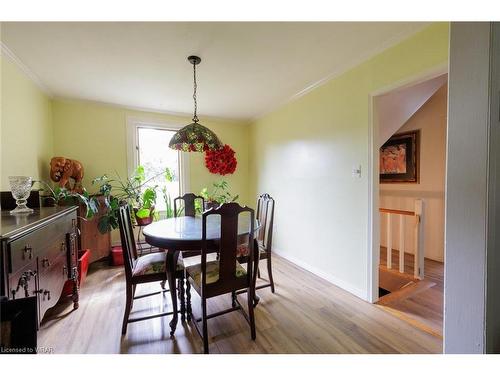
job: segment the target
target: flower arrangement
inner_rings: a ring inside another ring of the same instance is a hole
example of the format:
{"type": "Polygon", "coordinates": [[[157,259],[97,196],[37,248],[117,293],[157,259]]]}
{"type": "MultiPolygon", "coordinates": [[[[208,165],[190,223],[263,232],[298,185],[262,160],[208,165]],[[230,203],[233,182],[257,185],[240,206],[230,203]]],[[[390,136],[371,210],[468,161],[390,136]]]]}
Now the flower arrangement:
{"type": "Polygon", "coordinates": [[[234,173],[237,165],[237,161],[235,157],[235,152],[227,143],[224,147],[218,150],[207,150],[205,154],[205,164],[207,168],[211,173],[223,175],[230,174],[234,173]]]}

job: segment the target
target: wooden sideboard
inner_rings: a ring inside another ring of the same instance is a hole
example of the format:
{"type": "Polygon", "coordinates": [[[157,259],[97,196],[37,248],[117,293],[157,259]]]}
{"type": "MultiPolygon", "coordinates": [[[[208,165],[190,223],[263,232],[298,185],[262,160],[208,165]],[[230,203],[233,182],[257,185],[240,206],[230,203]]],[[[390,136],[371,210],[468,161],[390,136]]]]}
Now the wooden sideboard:
{"type": "Polygon", "coordinates": [[[57,303],[65,285],[68,280],[73,284],[73,298],[74,308],[78,308],[77,261],[78,254],[77,225],[77,206],[68,206],[64,207],[43,207],[35,209],[35,213],[19,216],[10,215],[9,211],[1,211],[0,232],[1,251],[0,262],[0,295],[10,300],[19,299],[35,296],[37,301],[38,324],[41,322],[46,311],[57,303]]]}
{"type": "Polygon", "coordinates": [[[105,204],[104,201],[104,196],[97,196],[101,207],[98,213],[90,220],[83,219],[85,216],[85,210],[84,206],[80,206],[78,214],[78,226],[80,230],[79,243],[79,247],[81,250],[90,249],[90,258],[89,262],[91,263],[104,258],[109,258],[111,250],[111,234],[110,232],[103,234],[98,231],[98,221],[103,216],[105,204]]]}

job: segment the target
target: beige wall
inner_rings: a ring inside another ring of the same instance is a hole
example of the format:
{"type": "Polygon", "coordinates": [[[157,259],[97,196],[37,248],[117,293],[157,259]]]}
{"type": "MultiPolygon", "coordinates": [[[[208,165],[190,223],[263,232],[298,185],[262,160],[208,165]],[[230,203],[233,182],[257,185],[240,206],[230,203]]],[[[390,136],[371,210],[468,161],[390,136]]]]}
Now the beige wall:
{"type": "Polygon", "coordinates": [[[1,190],[10,190],[8,176],[15,175],[22,175],[31,176],[36,179],[48,179],[47,167],[53,151],[53,131],[50,98],[43,92],[7,57],[1,55],[1,114],[0,118],[1,124],[1,190]]]}
{"type": "Polygon", "coordinates": [[[269,192],[276,200],[274,247],[276,252],[362,298],[370,300],[372,296],[372,281],[369,276],[372,252],[369,235],[369,185],[367,169],[369,165],[370,104],[370,94],[389,86],[448,63],[448,23],[432,24],[421,32],[367,61],[296,100],[252,123],[252,140],[250,175],[254,195],[259,192],[269,192]],[[362,178],[352,177],[352,168],[361,165],[362,178]]]}
{"type": "MultiPolygon", "coordinates": [[[[444,203],[445,181],[446,148],[447,110],[447,85],[443,85],[396,133],[420,129],[420,180],[418,184],[380,184],[380,207],[413,211],[415,199],[423,199],[425,207],[424,246],[425,257],[440,261],[444,261],[444,203]]],[[[405,251],[414,253],[414,218],[407,218],[405,229],[405,251]]],[[[399,217],[393,217],[393,248],[399,248],[399,217]]],[[[386,246],[386,214],[381,216],[381,231],[380,238],[381,246],[386,246]]]]}

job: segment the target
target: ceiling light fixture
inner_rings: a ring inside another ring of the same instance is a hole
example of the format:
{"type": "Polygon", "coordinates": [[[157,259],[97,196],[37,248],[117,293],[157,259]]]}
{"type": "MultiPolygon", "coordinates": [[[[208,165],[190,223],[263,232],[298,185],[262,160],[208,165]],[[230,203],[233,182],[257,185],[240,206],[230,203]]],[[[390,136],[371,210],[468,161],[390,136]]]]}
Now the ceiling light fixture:
{"type": "Polygon", "coordinates": [[[193,88],[194,110],[194,114],[192,119],[192,123],[182,128],[173,135],[169,144],[169,147],[176,150],[188,152],[204,152],[208,150],[217,150],[223,147],[222,143],[215,134],[211,130],[200,124],[197,115],[197,94],[196,67],[201,61],[200,57],[196,56],[189,56],[188,60],[193,66],[194,83],[193,88]]]}

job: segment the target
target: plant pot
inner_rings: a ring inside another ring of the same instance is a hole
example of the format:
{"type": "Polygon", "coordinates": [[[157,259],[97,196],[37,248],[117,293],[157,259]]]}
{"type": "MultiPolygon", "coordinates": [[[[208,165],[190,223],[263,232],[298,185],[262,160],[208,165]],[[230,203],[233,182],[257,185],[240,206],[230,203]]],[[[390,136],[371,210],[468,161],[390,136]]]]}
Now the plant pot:
{"type": "Polygon", "coordinates": [[[215,209],[219,207],[221,205],[216,201],[207,201],[206,200],[204,209],[205,211],[210,209],[213,208],[215,209]]]}
{"type": "Polygon", "coordinates": [[[112,257],[111,258],[113,267],[114,266],[120,266],[124,264],[123,251],[122,247],[120,246],[113,246],[111,250],[111,253],[112,257]]]}
{"type": "Polygon", "coordinates": [[[145,218],[140,218],[137,216],[138,208],[134,208],[134,214],[136,222],[138,226],[144,226],[148,225],[152,223],[154,218],[154,207],[152,207],[150,211],[150,216],[145,218]]]}

